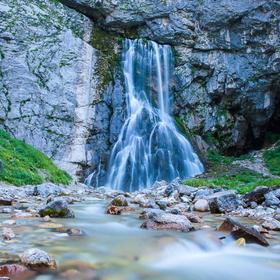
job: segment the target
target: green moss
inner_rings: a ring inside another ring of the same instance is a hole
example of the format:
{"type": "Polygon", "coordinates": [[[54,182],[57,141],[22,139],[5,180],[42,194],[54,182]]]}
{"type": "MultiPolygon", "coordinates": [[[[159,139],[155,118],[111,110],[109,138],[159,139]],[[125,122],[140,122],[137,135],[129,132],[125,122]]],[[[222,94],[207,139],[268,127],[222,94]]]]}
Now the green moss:
{"type": "MultiPolygon", "coordinates": [[[[266,164],[268,168],[273,175],[280,176],[280,141],[278,141],[274,147],[264,152],[263,156],[266,164]]],[[[280,183],[279,184],[280,186],[280,183]]]]}
{"type": "Polygon", "coordinates": [[[56,167],[50,159],[42,153],[31,146],[23,142],[12,137],[7,133],[1,130],[0,131],[0,158],[4,167],[0,171],[0,180],[18,186],[28,184],[39,184],[45,181],[47,181],[59,184],[69,184],[71,180],[70,175],[56,167]]]}
{"type": "Polygon", "coordinates": [[[175,123],[177,128],[186,138],[190,139],[192,137],[191,133],[187,128],[184,123],[179,116],[174,116],[175,123]]]}
{"type": "Polygon", "coordinates": [[[114,78],[114,71],[119,62],[119,56],[118,49],[122,41],[122,37],[118,37],[111,33],[107,31],[100,29],[102,28],[95,27],[93,31],[92,40],[92,44],[95,49],[99,50],[100,54],[99,57],[97,73],[100,79],[99,86],[99,90],[103,90],[114,78]]]}
{"type": "Polygon", "coordinates": [[[221,187],[229,189],[236,189],[239,193],[244,194],[251,191],[258,186],[276,186],[280,184],[280,179],[269,178],[265,177],[258,173],[251,171],[241,171],[233,174],[218,176],[215,178],[199,178],[189,179],[185,181],[185,184],[196,187],[200,187],[204,186],[216,188],[217,187],[221,187]]]}

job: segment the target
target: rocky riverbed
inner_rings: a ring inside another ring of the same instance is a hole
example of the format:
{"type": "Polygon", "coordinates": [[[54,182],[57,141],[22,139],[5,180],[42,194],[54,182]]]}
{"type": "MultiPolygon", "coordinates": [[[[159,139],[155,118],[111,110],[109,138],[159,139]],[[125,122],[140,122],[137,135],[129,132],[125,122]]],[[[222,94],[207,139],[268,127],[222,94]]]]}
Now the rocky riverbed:
{"type": "Polygon", "coordinates": [[[242,196],[234,192],[221,189],[195,188],[183,185],[178,179],[171,183],[159,182],[150,189],[134,193],[126,193],[104,188],[96,189],[87,188],[84,184],[74,185],[66,188],[51,184],[46,184],[16,188],[2,185],[0,190],[1,256],[0,276],[5,279],[38,279],[43,274],[46,279],[133,279],[171,279],[183,279],[189,273],[202,279],[208,279],[216,275],[231,275],[233,279],[238,279],[240,273],[245,273],[254,266],[257,280],[261,272],[269,271],[273,280],[279,275],[280,251],[279,243],[280,239],[279,212],[279,188],[272,189],[261,187],[246,195],[242,196]],[[188,266],[182,266],[191,254],[204,259],[205,271],[203,272],[188,266]],[[241,268],[239,273],[233,275],[227,262],[221,272],[219,262],[231,261],[241,268]],[[165,263],[171,263],[169,271],[165,273],[163,268],[165,263]],[[210,255],[217,255],[213,265],[210,255]]]}

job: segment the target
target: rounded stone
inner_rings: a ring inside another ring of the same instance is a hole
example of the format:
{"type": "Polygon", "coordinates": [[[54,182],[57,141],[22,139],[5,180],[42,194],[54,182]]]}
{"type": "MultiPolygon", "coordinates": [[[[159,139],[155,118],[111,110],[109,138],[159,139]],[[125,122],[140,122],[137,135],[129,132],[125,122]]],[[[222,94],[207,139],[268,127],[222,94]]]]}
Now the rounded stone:
{"type": "Polygon", "coordinates": [[[194,205],[194,210],[197,211],[201,212],[205,212],[209,211],[209,205],[207,200],[203,199],[200,199],[196,201],[194,205]]]}

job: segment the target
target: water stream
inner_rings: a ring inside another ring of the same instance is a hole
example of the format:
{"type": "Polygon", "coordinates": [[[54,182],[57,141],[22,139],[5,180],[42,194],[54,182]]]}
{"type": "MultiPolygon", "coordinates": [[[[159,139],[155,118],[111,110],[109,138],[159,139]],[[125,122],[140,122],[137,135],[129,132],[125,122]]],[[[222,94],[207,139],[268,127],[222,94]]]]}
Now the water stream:
{"type": "Polygon", "coordinates": [[[123,56],[123,68],[126,86],[127,110],[127,118],[122,128],[118,139],[112,150],[107,185],[115,189],[127,191],[133,191],[151,186],[156,181],[162,180],[171,181],[177,177],[183,178],[192,177],[203,172],[203,166],[188,140],[182,135],[178,131],[171,116],[172,101],[171,88],[172,84],[173,62],[173,57],[171,47],[166,45],[159,45],[153,41],[135,40],[126,39],[124,43],[123,56]]]}
{"type": "MultiPolygon", "coordinates": [[[[244,247],[237,247],[232,240],[219,241],[217,234],[214,230],[208,229],[187,233],[160,231],[151,231],[140,229],[140,225],[143,221],[138,219],[136,214],[124,214],[120,216],[111,216],[104,213],[107,202],[89,197],[86,201],[72,206],[76,216],[76,219],[55,219],[55,223],[62,224],[66,226],[79,228],[85,232],[85,236],[79,237],[70,237],[53,229],[41,228],[44,224],[40,218],[17,220],[17,226],[13,228],[17,236],[16,241],[12,243],[0,242],[1,253],[7,252],[18,254],[28,248],[36,247],[47,251],[55,257],[60,268],[70,262],[76,265],[91,264],[96,268],[90,274],[88,278],[72,278],[70,279],[136,280],[210,280],[224,279],[235,280],[250,278],[256,280],[278,280],[280,271],[280,234],[275,232],[274,239],[270,240],[271,246],[267,248],[262,247],[258,245],[248,244],[244,247]]],[[[221,223],[224,217],[210,215],[204,217],[205,223],[213,227],[221,223]]],[[[61,277],[57,274],[47,274],[33,278],[39,280],[69,279],[61,277]]],[[[0,214],[0,222],[6,219],[5,214],[0,214]]]]}

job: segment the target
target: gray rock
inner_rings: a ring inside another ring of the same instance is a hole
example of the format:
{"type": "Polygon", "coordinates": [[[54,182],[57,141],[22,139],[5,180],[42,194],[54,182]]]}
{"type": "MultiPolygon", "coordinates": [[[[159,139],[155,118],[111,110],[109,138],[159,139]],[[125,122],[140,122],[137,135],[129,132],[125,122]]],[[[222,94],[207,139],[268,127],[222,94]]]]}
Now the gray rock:
{"type": "Polygon", "coordinates": [[[223,213],[230,212],[236,209],[241,203],[238,198],[235,192],[233,191],[223,191],[214,194],[207,197],[208,202],[211,213],[223,213]]]}
{"type": "Polygon", "coordinates": [[[22,263],[28,267],[32,268],[33,270],[37,270],[54,269],[56,268],[56,264],[53,258],[48,255],[49,254],[44,251],[36,248],[32,248],[25,251],[20,255],[20,259],[22,263]]]}
{"type": "Polygon", "coordinates": [[[210,195],[212,195],[214,193],[213,189],[212,189],[206,188],[208,189],[200,189],[196,192],[195,196],[195,200],[202,199],[204,199],[210,195]]]}
{"type": "Polygon", "coordinates": [[[280,206],[280,200],[275,196],[274,192],[269,192],[264,195],[265,199],[265,205],[269,207],[274,206],[280,206]]]}
{"type": "Polygon", "coordinates": [[[207,200],[205,199],[200,199],[196,201],[194,205],[194,210],[197,211],[201,212],[205,212],[209,211],[209,204],[207,200]]]}
{"type": "Polygon", "coordinates": [[[267,1],[255,1],[229,0],[216,1],[212,0],[202,1],[198,0],[186,1],[139,0],[135,1],[119,0],[90,1],[68,0],[61,0],[66,4],[91,17],[106,30],[122,33],[128,28],[133,27],[138,33],[139,37],[145,37],[161,43],[173,45],[177,53],[176,81],[175,115],[180,116],[186,126],[192,131],[202,131],[197,145],[203,153],[205,148],[214,145],[215,141],[211,142],[207,136],[213,135],[220,144],[216,146],[232,153],[238,153],[245,150],[257,140],[262,140],[270,122],[277,123],[279,109],[279,100],[276,96],[279,77],[279,43],[278,36],[270,36],[278,33],[280,7],[277,0],[267,1]],[[218,131],[219,137],[215,136],[218,131]]]}
{"type": "Polygon", "coordinates": [[[47,204],[44,208],[40,209],[39,214],[42,217],[48,216],[54,218],[73,218],[75,217],[74,213],[69,207],[68,203],[64,200],[63,199],[61,200],[55,200],[47,204]]]}
{"type": "Polygon", "coordinates": [[[260,204],[265,201],[265,197],[264,195],[269,192],[269,188],[265,186],[261,186],[254,189],[254,190],[248,193],[243,196],[243,199],[245,203],[255,202],[259,204],[260,204]]]}
{"type": "Polygon", "coordinates": [[[174,230],[178,231],[187,232],[193,230],[193,227],[191,223],[185,216],[181,215],[177,215],[161,212],[150,212],[148,215],[147,219],[141,226],[141,228],[157,230],[174,230]]]}
{"type": "Polygon", "coordinates": [[[266,240],[257,230],[252,227],[250,227],[246,226],[231,218],[226,218],[223,223],[219,226],[218,230],[223,232],[230,233],[235,239],[244,238],[245,238],[246,242],[249,243],[255,243],[259,244],[263,246],[269,246],[269,244],[266,240]]]}
{"type": "Polygon", "coordinates": [[[59,196],[60,195],[65,194],[66,190],[62,187],[54,184],[52,183],[44,183],[40,185],[34,187],[33,195],[36,196],[47,197],[51,195],[59,196]]]}
{"type": "Polygon", "coordinates": [[[262,226],[267,229],[269,230],[280,231],[280,222],[277,220],[273,218],[268,218],[263,222],[262,226]]]}

